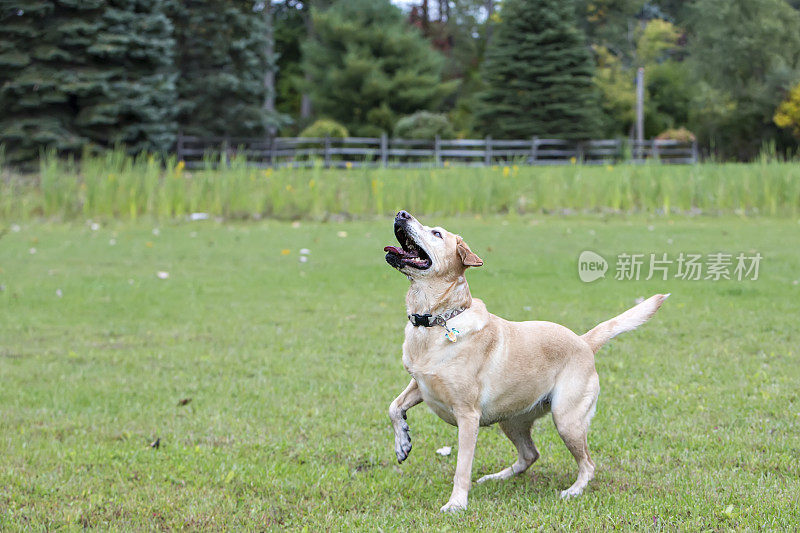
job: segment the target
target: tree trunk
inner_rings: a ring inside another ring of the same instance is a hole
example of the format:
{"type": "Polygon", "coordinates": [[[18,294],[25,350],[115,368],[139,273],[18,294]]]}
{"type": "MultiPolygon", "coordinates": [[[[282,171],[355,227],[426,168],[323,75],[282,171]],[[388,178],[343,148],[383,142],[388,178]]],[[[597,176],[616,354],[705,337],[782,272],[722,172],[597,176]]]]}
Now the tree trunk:
{"type": "Polygon", "coordinates": [[[487,19],[486,22],[486,35],[484,47],[487,49],[491,40],[493,25],[492,17],[494,13],[495,4],[495,0],[486,0],[487,19]]]}
{"type": "MultiPolygon", "coordinates": [[[[304,91],[301,96],[300,116],[301,120],[306,120],[310,118],[312,114],[312,105],[310,96],[307,91],[304,91]]],[[[305,3],[305,22],[307,39],[313,39],[313,23],[311,15],[311,2],[307,0],[305,3]]],[[[305,73],[304,78],[306,85],[310,85],[311,81],[309,73],[305,73]]]]}
{"type": "Polygon", "coordinates": [[[274,28],[273,24],[271,0],[266,0],[264,4],[264,17],[266,28],[266,40],[267,40],[265,52],[267,61],[266,70],[264,76],[265,96],[263,108],[270,115],[275,114],[275,77],[276,63],[274,51],[274,28]]]}

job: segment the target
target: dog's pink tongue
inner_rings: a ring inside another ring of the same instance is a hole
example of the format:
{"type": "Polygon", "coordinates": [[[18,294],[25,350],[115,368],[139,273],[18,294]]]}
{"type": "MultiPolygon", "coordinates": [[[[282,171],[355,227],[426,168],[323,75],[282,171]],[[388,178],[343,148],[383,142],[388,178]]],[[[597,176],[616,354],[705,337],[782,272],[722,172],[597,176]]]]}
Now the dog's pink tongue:
{"type": "Polygon", "coordinates": [[[394,246],[386,246],[383,251],[393,253],[400,255],[403,255],[403,251],[400,249],[394,246]]]}

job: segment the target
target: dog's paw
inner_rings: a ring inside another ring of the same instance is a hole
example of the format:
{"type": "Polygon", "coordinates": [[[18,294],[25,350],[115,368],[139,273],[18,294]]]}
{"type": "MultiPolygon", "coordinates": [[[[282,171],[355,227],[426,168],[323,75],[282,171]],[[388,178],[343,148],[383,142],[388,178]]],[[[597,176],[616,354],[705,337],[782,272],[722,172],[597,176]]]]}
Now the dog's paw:
{"type": "Polygon", "coordinates": [[[447,513],[454,513],[466,510],[467,506],[467,502],[465,501],[455,500],[451,499],[448,503],[441,507],[440,512],[447,513]]]}
{"type": "Polygon", "coordinates": [[[505,480],[510,478],[515,475],[512,468],[507,468],[503,470],[496,473],[483,476],[476,481],[479,485],[488,481],[497,480],[505,480]]]}
{"type": "Polygon", "coordinates": [[[567,499],[576,497],[582,494],[584,488],[569,487],[571,488],[561,491],[560,495],[562,499],[567,499]]]}
{"type": "Polygon", "coordinates": [[[395,429],[395,451],[398,463],[402,463],[408,456],[412,448],[410,433],[410,429],[408,425],[405,421],[401,421],[399,429],[395,429]]]}

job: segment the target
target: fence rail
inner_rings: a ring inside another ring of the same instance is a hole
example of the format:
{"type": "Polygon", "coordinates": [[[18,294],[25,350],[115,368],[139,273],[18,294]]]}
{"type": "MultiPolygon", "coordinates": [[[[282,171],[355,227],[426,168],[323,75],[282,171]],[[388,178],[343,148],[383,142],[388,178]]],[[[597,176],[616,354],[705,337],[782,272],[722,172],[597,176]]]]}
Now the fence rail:
{"type": "Polygon", "coordinates": [[[320,163],[326,167],[355,167],[366,166],[399,167],[442,166],[456,165],[483,166],[502,164],[543,165],[586,164],[609,164],[621,162],[640,163],[650,161],[671,164],[695,164],[699,158],[697,143],[668,140],[648,140],[641,142],[616,139],[593,140],[580,142],[533,137],[525,140],[475,139],[443,139],[425,140],[395,139],[387,137],[305,138],[274,137],[264,138],[225,137],[197,137],[178,134],[176,154],[190,169],[219,164],[222,160],[229,164],[233,158],[244,157],[248,164],[261,167],[298,166],[311,166],[320,163]]]}

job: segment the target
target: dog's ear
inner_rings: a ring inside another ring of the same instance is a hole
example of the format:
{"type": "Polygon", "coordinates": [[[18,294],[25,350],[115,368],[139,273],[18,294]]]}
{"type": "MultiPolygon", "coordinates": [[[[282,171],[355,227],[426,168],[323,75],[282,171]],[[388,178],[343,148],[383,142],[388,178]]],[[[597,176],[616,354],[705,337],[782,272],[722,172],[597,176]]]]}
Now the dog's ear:
{"type": "Polygon", "coordinates": [[[471,267],[478,267],[483,265],[483,260],[473,252],[470,249],[459,235],[457,238],[457,251],[464,266],[471,267]]]}

